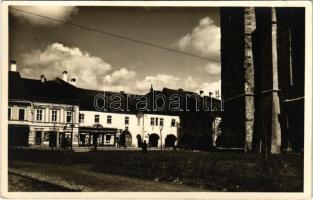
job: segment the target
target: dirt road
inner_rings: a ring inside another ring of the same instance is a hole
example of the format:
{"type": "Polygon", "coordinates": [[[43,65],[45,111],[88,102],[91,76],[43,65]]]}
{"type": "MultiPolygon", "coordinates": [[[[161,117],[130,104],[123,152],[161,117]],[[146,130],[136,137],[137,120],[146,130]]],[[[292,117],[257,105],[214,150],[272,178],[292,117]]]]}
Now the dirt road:
{"type": "MultiPolygon", "coordinates": [[[[30,162],[12,161],[10,164],[9,169],[31,178],[40,180],[42,182],[53,183],[51,184],[62,186],[58,189],[66,188],[74,190],[87,191],[117,191],[121,192],[125,191],[140,191],[144,192],[151,191],[174,192],[204,191],[202,189],[174,183],[159,182],[158,180],[153,181],[145,180],[123,176],[92,172],[91,169],[91,165],[80,165],[74,164],[68,165],[34,163],[30,162]]],[[[56,191],[56,188],[51,186],[51,188],[47,187],[37,188],[18,186],[17,178],[15,175],[9,174],[9,188],[21,188],[21,191],[29,190],[32,191],[56,191]]]]}

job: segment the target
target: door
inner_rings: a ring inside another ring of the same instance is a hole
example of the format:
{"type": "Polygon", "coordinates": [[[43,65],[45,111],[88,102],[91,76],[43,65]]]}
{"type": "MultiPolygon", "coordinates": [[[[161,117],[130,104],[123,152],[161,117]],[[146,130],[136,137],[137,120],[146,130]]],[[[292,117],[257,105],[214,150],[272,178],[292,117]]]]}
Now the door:
{"type": "Polygon", "coordinates": [[[125,143],[126,147],[130,147],[132,144],[132,139],[130,134],[126,134],[125,137],[125,143]]]}
{"type": "Polygon", "coordinates": [[[159,137],[157,134],[151,134],[149,137],[149,146],[152,147],[158,147],[158,143],[159,137]]]}
{"type": "Polygon", "coordinates": [[[36,131],[35,134],[35,145],[41,145],[42,141],[42,132],[40,131],[36,131]]]}
{"type": "Polygon", "coordinates": [[[57,133],[54,131],[53,131],[49,133],[49,147],[56,147],[57,145],[57,133]]]}

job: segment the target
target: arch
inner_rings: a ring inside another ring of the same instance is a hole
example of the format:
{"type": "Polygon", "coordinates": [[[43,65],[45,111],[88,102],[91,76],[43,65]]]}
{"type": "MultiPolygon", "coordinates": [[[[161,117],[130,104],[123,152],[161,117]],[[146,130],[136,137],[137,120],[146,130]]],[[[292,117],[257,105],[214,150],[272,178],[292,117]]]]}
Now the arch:
{"type": "Polygon", "coordinates": [[[160,138],[158,134],[154,133],[153,133],[149,135],[149,147],[158,147],[158,141],[160,138]]]}
{"type": "Polygon", "coordinates": [[[124,131],[123,131],[120,137],[120,145],[125,147],[129,147],[132,146],[132,136],[130,132],[126,130],[124,131]]]}
{"type": "Polygon", "coordinates": [[[166,136],[165,141],[165,147],[174,147],[175,145],[175,143],[177,139],[175,135],[171,134],[170,134],[166,136]]]}
{"type": "Polygon", "coordinates": [[[140,134],[137,134],[136,138],[137,140],[137,146],[140,147],[141,147],[142,143],[142,138],[140,134]]]}
{"type": "Polygon", "coordinates": [[[94,128],[105,128],[100,124],[95,124],[91,127],[94,128]]]}

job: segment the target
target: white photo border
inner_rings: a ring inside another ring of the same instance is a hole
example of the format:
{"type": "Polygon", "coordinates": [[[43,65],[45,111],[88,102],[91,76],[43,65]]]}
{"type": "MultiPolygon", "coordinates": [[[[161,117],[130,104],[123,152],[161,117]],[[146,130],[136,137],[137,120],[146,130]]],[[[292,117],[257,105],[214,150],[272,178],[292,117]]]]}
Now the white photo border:
{"type": "Polygon", "coordinates": [[[0,157],[1,197],[8,198],[39,199],[57,199],[55,198],[66,199],[72,198],[79,199],[136,199],[225,199],[307,199],[311,198],[312,192],[312,102],[312,10],[312,1],[3,1],[1,7],[1,34],[1,78],[0,76],[1,88],[0,126],[1,128],[0,136],[1,152],[0,157]],[[47,6],[51,5],[56,6],[149,6],[153,7],[157,6],[178,7],[305,7],[305,110],[305,118],[304,157],[304,192],[277,192],[273,193],[267,192],[176,192],[8,192],[8,145],[7,138],[8,122],[7,117],[8,113],[8,65],[9,61],[8,54],[9,50],[8,41],[8,7],[14,5],[29,5],[36,6],[43,5],[47,6]]]}

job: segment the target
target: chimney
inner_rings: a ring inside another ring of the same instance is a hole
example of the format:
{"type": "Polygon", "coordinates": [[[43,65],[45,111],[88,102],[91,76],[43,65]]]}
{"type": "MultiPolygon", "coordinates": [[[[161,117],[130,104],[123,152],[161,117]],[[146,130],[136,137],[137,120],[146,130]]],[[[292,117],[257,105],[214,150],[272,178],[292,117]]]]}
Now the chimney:
{"type": "Polygon", "coordinates": [[[203,95],[203,90],[199,90],[201,91],[199,93],[202,98],[203,95]]]}
{"type": "Polygon", "coordinates": [[[70,84],[74,86],[76,86],[76,78],[72,78],[70,81],[70,84]]]}
{"type": "Polygon", "coordinates": [[[150,92],[151,94],[153,91],[153,85],[151,83],[150,92]]]}
{"type": "Polygon", "coordinates": [[[10,69],[10,71],[15,72],[17,71],[17,62],[13,60],[11,60],[10,69]]]}
{"type": "Polygon", "coordinates": [[[62,72],[63,76],[63,81],[68,82],[68,75],[67,71],[64,71],[62,72]]]}
{"type": "Polygon", "coordinates": [[[44,83],[45,83],[46,80],[45,75],[42,74],[40,77],[41,82],[44,83]]]}

